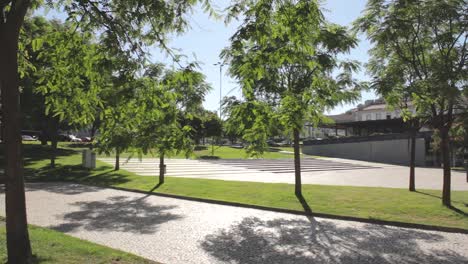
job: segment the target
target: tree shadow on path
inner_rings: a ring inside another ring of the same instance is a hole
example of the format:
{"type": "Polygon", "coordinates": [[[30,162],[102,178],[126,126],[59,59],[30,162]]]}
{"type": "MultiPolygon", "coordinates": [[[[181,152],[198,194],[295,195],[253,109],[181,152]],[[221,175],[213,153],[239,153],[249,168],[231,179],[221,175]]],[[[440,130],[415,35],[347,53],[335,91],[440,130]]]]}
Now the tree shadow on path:
{"type": "Polygon", "coordinates": [[[153,205],[142,198],[132,198],[124,196],[114,196],[101,201],[97,201],[75,202],[70,205],[74,207],[79,207],[78,211],[71,212],[58,217],[62,218],[68,222],[59,225],[50,227],[56,230],[64,232],[71,232],[77,229],[82,228],[89,231],[108,231],[131,232],[137,234],[150,234],[156,232],[159,226],[164,223],[182,218],[182,216],[169,212],[178,206],[167,206],[153,205]]]}
{"type": "Polygon", "coordinates": [[[296,264],[325,263],[359,264],[364,263],[394,264],[399,263],[436,263],[445,264],[468,263],[467,258],[453,251],[440,249],[441,243],[447,243],[442,235],[419,231],[366,224],[360,224],[351,227],[345,222],[334,223],[330,221],[312,221],[304,219],[287,219],[279,218],[272,220],[265,220],[255,217],[248,217],[227,229],[222,229],[211,235],[206,236],[201,246],[204,250],[222,262],[233,263],[292,263],[296,264]]]}
{"type": "Polygon", "coordinates": [[[84,193],[88,193],[97,192],[103,190],[103,188],[92,186],[74,183],[52,182],[45,182],[43,183],[27,183],[25,188],[26,192],[40,191],[44,191],[54,193],[69,195],[79,195],[84,193]]]}

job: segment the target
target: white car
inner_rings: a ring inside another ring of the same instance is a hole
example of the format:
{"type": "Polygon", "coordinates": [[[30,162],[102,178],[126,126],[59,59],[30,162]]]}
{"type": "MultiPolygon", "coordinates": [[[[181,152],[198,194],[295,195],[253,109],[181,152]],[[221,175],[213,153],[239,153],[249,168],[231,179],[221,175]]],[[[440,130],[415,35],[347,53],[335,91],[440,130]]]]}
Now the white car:
{"type": "Polygon", "coordinates": [[[22,141],[36,141],[37,139],[35,137],[27,135],[22,135],[22,141]]]}
{"type": "Polygon", "coordinates": [[[73,135],[69,135],[70,141],[73,142],[82,142],[81,138],[79,138],[73,135]]]}

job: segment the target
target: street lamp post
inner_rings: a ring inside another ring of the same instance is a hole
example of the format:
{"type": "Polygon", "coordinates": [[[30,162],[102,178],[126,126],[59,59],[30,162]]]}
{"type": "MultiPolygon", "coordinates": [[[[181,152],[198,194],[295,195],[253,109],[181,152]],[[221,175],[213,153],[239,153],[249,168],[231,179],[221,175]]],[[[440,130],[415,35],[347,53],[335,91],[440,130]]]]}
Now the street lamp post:
{"type": "Polygon", "coordinates": [[[219,86],[220,88],[219,108],[219,117],[221,120],[222,116],[222,68],[225,64],[221,62],[217,62],[219,63],[215,63],[214,66],[219,66],[220,80],[219,86]]]}

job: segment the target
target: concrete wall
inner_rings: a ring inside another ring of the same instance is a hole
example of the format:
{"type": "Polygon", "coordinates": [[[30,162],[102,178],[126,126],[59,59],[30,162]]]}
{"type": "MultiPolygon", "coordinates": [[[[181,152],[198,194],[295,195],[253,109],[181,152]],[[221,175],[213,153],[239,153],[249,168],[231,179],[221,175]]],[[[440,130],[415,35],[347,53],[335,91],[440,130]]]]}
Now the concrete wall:
{"type": "MultiPolygon", "coordinates": [[[[351,159],[387,163],[407,165],[409,164],[410,156],[410,147],[408,139],[392,139],[390,140],[380,140],[356,142],[344,142],[325,144],[314,144],[310,145],[304,144],[302,150],[303,154],[351,159]]],[[[416,138],[416,166],[426,166],[425,147],[425,142],[424,138],[416,138]]]]}

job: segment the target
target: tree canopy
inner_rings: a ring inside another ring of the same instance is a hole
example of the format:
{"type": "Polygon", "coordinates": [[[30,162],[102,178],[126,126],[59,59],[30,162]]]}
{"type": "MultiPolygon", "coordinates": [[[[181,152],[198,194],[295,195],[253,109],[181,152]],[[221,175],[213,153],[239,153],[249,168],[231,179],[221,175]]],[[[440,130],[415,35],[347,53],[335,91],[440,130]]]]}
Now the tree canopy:
{"type": "Polygon", "coordinates": [[[442,156],[444,165],[443,203],[450,207],[450,177],[449,132],[452,126],[459,108],[466,108],[466,99],[463,94],[467,89],[467,82],[468,70],[466,63],[468,55],[467,50],[468,6],[464,0],[437,0],[413,1],[377,0],[368,2],[362,17],[355,22],[355,27],[365,33],[374,45],[370,52],[371,58],[368,67],[374,78],[374,85],[395,104],[409,102],[415,107],[417,117],[429,118],[430,124],[437,129],[441,139],[442,156]]]}
{"type": "MultiPolygon", "coordinates": [[[[32,255],[28,236],[21,149],[21,127],[19,101],[18,57],[19,43],[19,34],[25,17],[28,12],[44,5],[58,9],[63,8],[69,22],[78,26],[84,32],[92,32],[105,34],[109,44],[126,53],[137,57],[143,62],[145,58],[146,49],[149,45],[156,44],[170,55],[177,61],[180,57],[167,46],[167,35],[175,33],[181,33],[188,27],[187,16],[196,4],[201,4],[206,11],[213,13],[208,0],[183,0],[179,1],[125,0],[72,1],[64,0],[55,1],[29,0],[0,0],[0,59],[0,84],[2,103],[2,126],[8,127],[3,136],[5,144],[6,201],[6,214],[8,261],[12,263],[25,263],[29,261],[32,255]]],[[[59,78],[50,73],[57,83],[60,83],[59,78]]],[[[81,116],[78,121],[87,121],[87,117],[81,116]]],[[[47,87],[52,90],[63,89],[58,87],[47,87]]],[[[89,65],[83,65],[85,69],[89,69],[89,65]]],[[[78,41],[72,36],[72,42],[78,41]]],[[[95,81],[94,77],[89,81],[95,81]]],[[[58,110],[59,116],[62,111],[58,110]]]]}
{"type": "Polygon", "coordinates": [[[231,45],[223,51],[222,56],[230,65],[229,71],[240,83],[246,102],[239,110],[246,114],[245,119],[250,120],[244,138],[249,141],[256,153],[261,152],[266,146],[268,119],[275,117],[294,135],[296,174],[296,193],[300,194],[299,134],[307,120],[317,125],[322,118],[324,111],[342,102],[354,100],[359,96],[355,89],[359,85],[352,77],[352,72],[358,69],[357,61],[339,61],[338,54],[347,52],[357,44],[356,37],[350,34],[345,27],[327,22],[324,18],[317,1],[290,0],[286,1],[264,1],[245,1],[230,8],[230,16],[233,17],[242,11],[245,17],[241,26],[231,38],[231,45]]]}

